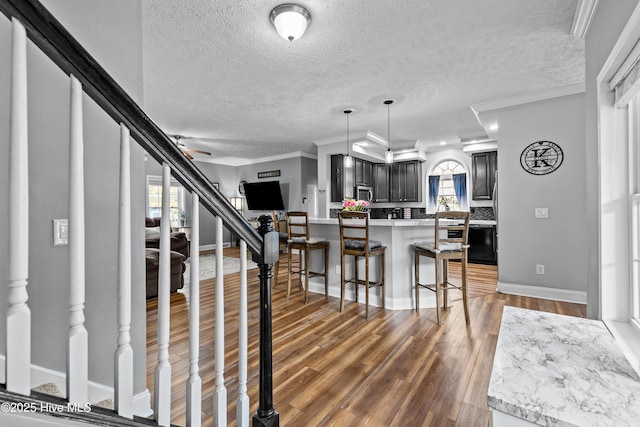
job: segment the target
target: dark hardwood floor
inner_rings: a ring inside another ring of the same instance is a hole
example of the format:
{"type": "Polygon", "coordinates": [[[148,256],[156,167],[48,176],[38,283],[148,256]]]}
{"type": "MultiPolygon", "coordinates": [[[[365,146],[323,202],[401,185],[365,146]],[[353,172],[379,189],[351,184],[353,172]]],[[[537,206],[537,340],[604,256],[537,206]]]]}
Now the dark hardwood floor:
{"type": "MultiPolygon", "coordinates": [[[[369,321],[364,320],[364,306],[347,301],[344,313],[339,313],[339,299],[311,293],[307,306],[302,303],[303,295],[296,286],[289,301],[285,300],[286,284],[286,255],[281,257],[279,281],[273,292],[273,337],[274,403],[283,426],[491,426],[491,417],[486,397],[503,306],[507,305],[584,317],[587,309],[582,305],[500,294],[496,293],[497,267],[472,264],[469,277],[469,304],[471,324],[465,325],[459,292],[450,292],[452,307],[443,312],[443,327],[437,327],[435,309],[396,311],[371,308],[369,321]]],[[[170,361],[172,365],[172,416],[174,424],[185,425],[185,384],[188,373],[188,311],[184,295],[177,293],[171,297],[170,361]]],[[[212,391],[214,387],[214,278],[201,283],[201,346],[200,365],[203,384],[203,425],[212,426],[212,391]]],[[[235,426],[235,401],[237,397],[237,365],[239,277],[238,273],[225,276],[225,383],[228,395],[228,421],[235,426]]],[[[248,271],[249,297],[249,373],[248,387],[252,415],[256,412],[258,401],[258,269],[248,271]]],[[[153,374],[157,357],[156,333],[157,321],[157,301],[151,299],[147,304],[147,380],[149,390],[153,390],[153,374]]],[[[452,263],[449,275],[459,281],[459,266],[452,263]]],[[[238,248],[225,249],[225,255],[239,257],[238,248]]]]}

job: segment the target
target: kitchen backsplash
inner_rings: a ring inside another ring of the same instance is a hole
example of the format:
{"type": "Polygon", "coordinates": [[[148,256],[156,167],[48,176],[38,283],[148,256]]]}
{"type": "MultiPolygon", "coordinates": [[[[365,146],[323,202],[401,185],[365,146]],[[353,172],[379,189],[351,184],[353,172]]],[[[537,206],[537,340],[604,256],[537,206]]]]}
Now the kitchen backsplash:
{"type": "MultiPolygon", "coordinates": [[[[495,216],[491,207],[472,207],[470,213],[470,220],[495,220],[495,216]]],[[[372,208],[370,211],[370,217],[373,219],[387,219],[389,214],[393,215],[394,209],[398,218],[402,218],[403,212],[403,208],[372,208]]],[[[411,219],[418,219],[433,218],[435,214],[428,214],[424,208],[411,208],[411,219]]],[[[330,218],[337,218],[341,209],[330,209],[330,218]]]]}
{"type": "Polygon", "coordinates": [[[470,219],[475,220],[495,220],[494,212],[492,207],[474,207],[476,208],[471,208],[470,219]]]}

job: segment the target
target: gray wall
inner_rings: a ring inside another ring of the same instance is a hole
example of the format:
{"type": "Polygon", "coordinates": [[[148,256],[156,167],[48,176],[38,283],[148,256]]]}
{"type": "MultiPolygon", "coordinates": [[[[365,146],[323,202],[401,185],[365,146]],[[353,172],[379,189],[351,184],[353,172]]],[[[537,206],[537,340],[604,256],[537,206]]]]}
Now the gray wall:
{"type": "MultiPolygon", "coordinates": [[[[237,178],[238,182],[244,180],[248,182],[262,182],[278,180],[280,182],[285,211],[303,210],[302,197],[303,186],[302,173],[302,157],[293,158],[259,163],[249,165],[239,166],[237,169],[237,178]],[[279,170],[282,176],[258,179],[257,172],[279,170]]],[[[245,205],[245,216],[252,217],[261,213],[258,211],[247,211],[245,205]]],[[[313,172],[304,170],[305,178],[308,181],[310,174],[317,171],[317,165],[313,170],[313,172]]],[[[305,198],[307,189],[304,183],[305,198]]]]}
{"type": "MultiPolygon", "coordinates": [[[[586,65],[586,172],[586,187],[590,189],[597,189],[600,183],[599,174],[599,163],[597,91],[596,79],[633,10],[638,4],[638,0],[600,0],[585,41],[586,65]]],[[[588,238],[586,243],[588,248],[587,271],[588,292],[587,315],[591,318],[600,318],[602,314],[600,310],[599,222],[598,216],[600,203],[598,191],[587,191],[586,203],[588,238]]]]}
{"type": "Polygon", "coordinates": [[[317,160],[305,157],[301,157],[301,200],[301,204],[304,200],[304,204],[300,206],[302,210],[308,210],[307,206],[308,188],[309,185],[313,185],[317,187],[318,183],[317,166],[317,160]]]}
{"type": "MultiPolygon", "coordinates": [[[[68,218],[68,161],[69,85],[68,78],[30,44],[28,51],[30,167],[30,248],[29,303],[32,313],[32,363],[61,372],[65,371],[69,271],[68,246],[54,247],[52,243],[52,218],[68,218]]],[[[117,232],[119,127],[84,96],[84,107],[86,222],[86,325],[89,335],[89,380],[108,385],[113,385],[113,356],[117,343],[116,292],[117,258],[117,232]]],[[[45,0],[44,4],[135,99],[142,100],[141,20],[139,2],[117,0],[109,2],[74,0],[45,0]]],[[[140,218],[133,227],[133,340],[136,374],[134,389],[137,394],[146,388],[146,320],[143,245],[144,180],[142,151],[136,148],[132,152],[133,218],[140,218]]],[[[8,153],[8,130],[10,27],[8,19],[0,19],[0,136],[0,152],[8,153]]],[[[0,157],[0,218],[7,224],[8,164],[6,154],[0,157]]],[[[7,278],[8,238],[6,228],[0,228],[0,274],[4,282],[7,278]]],[[[0,349],[4,352],[5,316],[6,305],[2,303],[0,310],[0,349]]],[[[0,298],[6,302],[6,285],[0,288],[0,298]]]]}
{"type": "MultiPolygon", "coordinates": [[[[227,198],[238,195],[237,193],[236,168],[232,166],[201,162],[196,162],[197,166],[210,181],[219,184],[219,189],[227,198]]],[[[215,216],[201,206],[199,211],[200,219],[200,246],[216,244],[216,229],[215,216]]],[[[225,228],[223,236],[223,242],[231,242],[231,233],[225,228]]],[[[188,197],[189,210],[191,204],[190,197],[188,197]]]]}
{"type": "Polygon", "coordinates": [[[499,281],[503,283],[544,287],[586,292],[586,235],[585,130],[584,95],[579,94],[516,106],[498,111],[497,115],[500,128],[498,135],[498,172],[500,205],[499,210],[499,281]],[[564,151],[564,161],[559,169],[550,174],[538,176],[527,173],[520,165],[520,154],[529,144],[542,140],[553,141],[564,151]],[[537,207],[549,207],[549,219],[535,219],[533,210],[537,207]],[[545,264],[545,275],[536,274],[536,264],[545,264]]]}

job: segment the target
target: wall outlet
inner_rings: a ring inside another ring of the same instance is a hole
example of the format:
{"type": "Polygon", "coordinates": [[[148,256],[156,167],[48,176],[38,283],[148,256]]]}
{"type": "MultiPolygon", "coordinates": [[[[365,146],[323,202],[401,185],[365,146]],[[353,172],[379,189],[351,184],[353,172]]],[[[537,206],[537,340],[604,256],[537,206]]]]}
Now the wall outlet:
{"type": "Polygon", "coordinates": [[[541,265],[540,264],[536,265],[536,274],[540,275],[544,275],[545,273],[545,265],[541,265]]]}
{"type": "Polygon", "coordinates": [[[535,218],[538,219],[548,219],[549,217],[549,209],[547,208],[535,208],[535,218]]]}

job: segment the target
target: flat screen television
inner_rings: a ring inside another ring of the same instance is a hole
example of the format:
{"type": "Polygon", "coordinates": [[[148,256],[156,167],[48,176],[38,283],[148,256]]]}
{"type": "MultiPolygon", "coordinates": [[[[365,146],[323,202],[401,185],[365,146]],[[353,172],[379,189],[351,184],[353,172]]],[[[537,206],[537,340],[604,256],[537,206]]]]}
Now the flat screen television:
{"type": "Polygon", "coordinates": [[[260,210],[264,211],[285,210],[279,181],[269,181],[265,182],[244,183],[245,196],[247,201],[247,206],[249,210],[260,210]]]}

